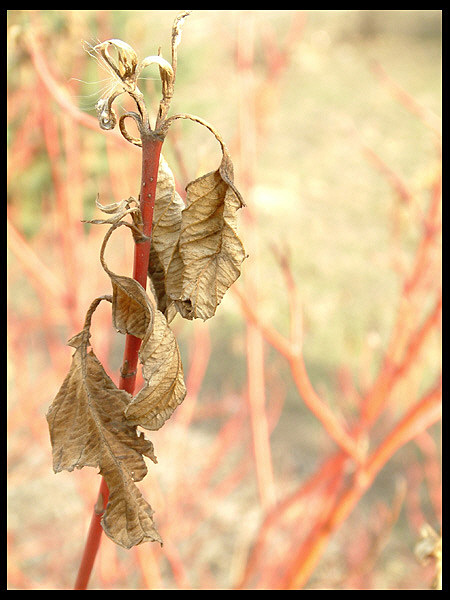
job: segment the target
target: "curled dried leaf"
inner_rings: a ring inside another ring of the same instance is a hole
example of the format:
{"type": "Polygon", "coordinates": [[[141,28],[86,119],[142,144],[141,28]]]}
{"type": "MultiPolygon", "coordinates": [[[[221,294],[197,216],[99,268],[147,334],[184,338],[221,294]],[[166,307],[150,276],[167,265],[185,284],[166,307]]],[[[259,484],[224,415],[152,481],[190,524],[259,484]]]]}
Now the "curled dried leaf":
{"type": "Polygon", "coordinates": [[[172,29],[172,53],[176,50],[181,41],[181,30],[185,19],[191,14],[192,10],[186,10],[179,13],[176,17],[173,24],[172,29]]]}
{"type": "Polygon", "coordinates": [[[237,233],[237,210],[245,205],[241,196],[234,183],[232,162],[227,149],[220,135],[210,124],[198,117],[187,114],[180,114],[167,119],[164,125],[164,134],[175,119],[189,119],[202,125],[211,131],[220,144],[222,151],[222,160],[218,169],[198,178],[187,186],[186,208],[182,211],[180,234],[176,251],[182,260],[176,264],[182,265],[171,274],[167,273],[166,289],[169,296],[174,302],[179,313],[186,319],[201,318],[205,320],[213,316],[226,291],[240,275],[240,265],[246,257],[243,245],[237,233]]]}
{"type": "Polygon", "coordinates": [[[181,32],[184,21],[186,18],[193,11],[187,10],[183,11],[177,15],[174,21],[172,29],[172,65],[175,77],[177,66],[177,49],[181,41],[181,32]]]}
{"type": "Polygon", "coordinates": [[[94,50],[98,52],[102,58],[106,67],[121,83],[133,89],[135,88],[137,76],[136,70],[138,65],[138,60],[137,55],[133,48],[128,44],[118,39],[110,39],[95,46],[94,50]],[[109,53],[111,49],[117,53],[115,57],[109,53]]]}
{"type": "Polygon", "coordinates": [[[119,128],[124,138],[130,143],[139,147],[142,147],[142,142],[141,137],[137,138],[129,134],[126,128],[125,123],[126,118],[133,118],[136,122],[139,130],[141,127],[141,118],[137,114],[132,112],[128,112],[121,116],[119,120],[119,128]]]}
{"type": "Polygon", "coordinates": [[[154,430],[160,428],[184,399],[186,394],[182,364],[178,345],[165,317],[156,305],[156,300],[148,294],[138,282],[131,278],[115,274],[108,268],[104,259],[105,246],[112,232],[120,223],[110,228],[103,243],[101,255],[102,265],[110,277],[113,289],[112,304],[114,326],[122,333],[129,333],[143,340],[139,353],[145,385],[128,406],[125,414],[130,423],[154,430]]]}
{"type": "Polygon", "coordinates": [[[114,542],[127,549],[148,541],[158,541],[162,546],[162,541],[153,523],[153,516],[154,512],[135,485],[129,485],[128,479],[121,477],[121,472],[114,468],[113,461],[101,471],[108,484],[110,494],[107,509],[102,519],[102,526],[105,532],[114,542]],[[112,470],[107,471],[108,467],[112,470]]]}
{"type": "Polygon", "coordinates": [[[133,279],[125,276],[120,276],[111,272],[111,281],[113,289],[113,323],[115,327],[120,333],[133,335],[142,339],[153,322],[153,313],[154,309],[150,303],[147,295],[141,285],[133,279]]]}
{"type": "Polygon", "coordinates": [[[153,219],[152,236],[152,245],[149,263],[149,269],[148,273],[154,287],[159,309],[165,314],[169,322],[175,314],[170,296],[177,296],[181,291],[183,265],[179,250],[178,243],[181,229],[182,211],[185,205],[180,195],[176,192],[174,177],[165,159],[161,156],[159,167],[153,219]]]}
{"type": "Polygon", "coordinates": [[[116,277],[113,283],[113,322],[123,327],[122,332],[131,333],[143,340],[139,353],[139,358],[145,383],[144,387],[132,400],[125,410],[125,416],[132,424],[153,430],[159,429],[172,414],[178,405],[184,400],[186,393],[182,363],[177,342],[163,314],[156,307],[156,302],[148,296],[138,282],[131,278],[121,277],[119,286],[116,277]]]}
{"type": "Polygon", "coordinates": [[[113,231],[121,225],[125,225],[132,228],[130,224],[120,220],[109,229],[104,238],[100,254],[100,260],[103,267],[110,278],[113,290],[112,302],[113,322],[115,328],[122,334],[131,334],[142,339],[151,325],[153,318],[153,308],[147,295],[144,289],[138,282],[131,278],[119,275],[110,270],[106,263],[104,256],[107,243],[113,231]]]}
{"type": "Polygon", "coordinates": [[[134,238],[137,240],[141,240],[146,239],[142,232],[142,217],[140,209],[135,199],[131,196],[129,199],[106,205],[102,205],[99,201],[97,196],[96,205],[102,212],[111,215],[109,219],[99,219],[83,220],[82,222],[93,224],[110,224],[119,226],[119,222],[127,215],[131,215],[133,224],[124,222],[120,224],[126,225],[132,229],[134,238]]]}
{"type": "Polygon", "coordinates": [[[115,99],[122,92],[112,93],[109,97],[99,99],[95,106],[100,127],[104,130],[113,130],[117,122],[117,117],[112,107],[113,102],[115,99]]]}
{"type": "Polygon", "coordinates": [[[179,242],[179,251],[184,267],[181,293],[175,303],[180,313],[187,319],[200,318],[205,320],[213,316],[226,291],[240,275],[240,266],[246,256],[243,245],[237,234],[237,224],[236,213],[242,203],[232,184],[232,173],[228,155],[225,155],[220,168],[197,179],[187,186],[186,208],[182,214],[182,224],[179,242]]]}
{"type": "Polygon", "coordinates": [[[172,414],[178,405],[184,400],[186,393],[182,363],[177,342],[164,316],[160,311],[156,310],[154,316],[153,328],[148,333],[143,340],[139,354],[140,359],[146,384],[126,408],[125,414],[130,423],[138,425],[151,430],[158,430],[172,414]]]}
{"type": "Polygon", "coordinates": [[[417,558],[421,564],[427,564],[429,561],[434,559],[435,563],[435,574],[432,587],[439,590],[442,589],[442,534],[438,534],[427,522],[421,527],[420,534],[421,538],[415,547],[414,551],[417,558]]]}
{"type": "MultiPolygon", "coordinates": [[[[117,122],[117,117],[112,107],[115,99],[120,95],[126,92],[134,99],[139,110],[138,127],[140,131],[145,129],[148,118],[143,95],[137,86],[137,80],[139,75],[138,60],[137,55],[131,46],[119,39],[111,39],[96,45],[92,49],[99,58],[100,64],[105,67],[112,78],[111,84],[102,98],[97,102],[96,107],[99,124],[102,129],[109,130],[114,128],[117,122]]],[[[123,122],[121,118],[121,131],[123,128],[123,122]]]]}
{"type": "Polygon", "coordinates": [[[159,67],[162,81],[163,91],[172,86],[174,76],[172,67],[169,62],[165,60],[162,56],[158,55],[154,55],[145,57],[141,62],[139,66],[139,74],[144,69],[149,66],[156,63],[159,67]]]}
{"type": "Polygon", "coordinates": [[[158,64],[159,68],[160,76],[162,87],[162,98],[160,102],[156,127],[157,130],[167,114],[174,91],[174,72],[170,63],[159,55],[155,56],[148,56],[142,60],[139,66],[139,73],[148,66],[154,64],[158,64]]]}
{"type": "Polygon", "coordinates": [[[52,445],[54,471],[58,472],[86,466],[98,467],[110,490],[110,497],[102,522],[105,532],[115,543],[128,548],[146,541],[162,541],[152,521],[153,511],[141,495],[134,482],[142,480],[148,471],[143,456],[156,462],[152,443],[142,435],[125,419],[124,411],[131,399],[130,393],[118,389],[106,373],[92,350],[88,352],[90,317],[98,302],[97,298],[88,313],[84,330],[69,340],[75,350],[69,372],[47,413],[47,417],[52,445]]]}
{"type": "Polygon", "coordinates": [[[136,199],[132,197],[116,202],[105,205],[101,205],[98,194],[95,203],[97,207],[103,212],[107,214],[115,215],[119,215],[121,216],[127,212],[130,208],[133,203],[137,208],[137,203],[136,199]]]}

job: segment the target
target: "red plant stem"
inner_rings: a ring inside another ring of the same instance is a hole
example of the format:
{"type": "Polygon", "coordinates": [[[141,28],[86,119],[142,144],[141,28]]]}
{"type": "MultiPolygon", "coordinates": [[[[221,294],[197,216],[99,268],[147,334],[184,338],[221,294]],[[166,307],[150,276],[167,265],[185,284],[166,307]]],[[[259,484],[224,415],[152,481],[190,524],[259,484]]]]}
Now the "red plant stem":
{"type": "MultiPolygon", "coordinates": [[[[142,172],[140,196],[140,205],[143,222],[143,234],[150,239],[135,244],[133,272],[133,278],[141,284],[145,290],[146,284],[151,241],[150,240],[152,228],[154,206],[160,154],[163,141],[150,133],[142,135],[142,172]]],[[[92,517],[90,526],[74,590],[83,590],[87,588],[88,583],[100,542],[102,530],[101,519],[108,501],[109,491],[104,479],[102,478],[99,493],[92,517]]],[[[127,333],[126,337],[123,361],[118,388],[133,394],[135,385],[139,348],[142,340],[127,333]]]]}
{"type": "Polygon", "coordinates": [[[86,590],[95,558],[100,544],[102,527],[101,526],[101,519],[108,500],[109,492],[106,482],[102,477],[97,503],[102,503],[97,505],[93,512],[86,542],[75,585],[73,590],[86,590]]]}

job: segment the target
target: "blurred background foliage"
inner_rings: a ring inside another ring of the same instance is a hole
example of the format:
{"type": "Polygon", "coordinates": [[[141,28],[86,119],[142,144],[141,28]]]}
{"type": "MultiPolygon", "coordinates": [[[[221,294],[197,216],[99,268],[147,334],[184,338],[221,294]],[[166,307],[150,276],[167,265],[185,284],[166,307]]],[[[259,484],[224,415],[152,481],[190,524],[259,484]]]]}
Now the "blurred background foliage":
{"type": "MultiPolygon", "coordinates": [[[[265,321],[284,333],[290,328],[286,290],[274,248],[288,253],[304,312],[304,354],[311,382],[327,403],[353,421],[359,406],[344,394],[342,381],[350,377],[359,391],[377,371],[395,321],[402,281],[397,267],[410,262],[422,235],[409,205],[400,202],[391,185],[363,150],[369,148],[406,182],[418,212],[426,212],[427,192],[440,165],[434,136],[420,118],[405,109],[379,77],[379,67],[432,115],[441,115],[441,11],[435,10],[198,10],[186,20],[179,52],[176,88],[171,111],[201,115],[221,132],[235,161],[235,180],[249,207],[238,217],[248,256],[239,285],[265,321]]],[[[65,90],[65,98],[82,113],[93,115],[107,76],[84,49],[113,36],[131,44],[141,58],[161,50],[164,57],[170,57],[170,28],[177,11],[12,10],[8,14],[8,212],[15,231],[24,237],[28,255],[20,256],[21,242],[11,238],[16,249],[8,254],[10,457],[9,461],[10,589],[70,588],[76,570],[97,485],[95,473],[53,474],[44,415],[69,366],[71,350],[63,345],[81,326],[90,297],[107,292],[108,282],[97,260],[102,232],[79,222],[94,217],[97,192],[104,204],[139,193],[139,150],[112,142],[111,134],[85,127],[55,100],[58,90],[36,60],[31,39],[37,41],[51,75],[65,90]],[[32,256],[37,257],[49,291],[40,293],[32,256]],[[73,269],[67,261],[72,252],[77,257],[73,269]],[[58,306],[58,295],[67,299],[64,307],[58,306]]],[[[173,464],[169,445],[176,432],[154,433],[162,498],[154,502],[151,485],[146,495],[159,515],[173,478],[187,476],[219,435],[225,417],[242,410],[247,382],[246,323],[231,291],[210,323],[174,323],[187,372],[199,344],[211,344],[182,467],[173,464]]],[[[334,536],[310,583],[310,588],[361,589],[361,579],[355,578],[340,551],[355,539],[355,544],[369,545],[373,530],[361,533],[358,523],[371,520],[376,503],[388,503],[403,484],[410,494],[371,570],[366,589],[427,589],[429,579],[411,552],[418,534],[411,514],[419,508],[434,527],[439,525],[420,472],[421,450],[409,443],[392,458],[342,530],[334,536]]],[[[174,574],[174,554],[161,566],[164,588],[234,588],[261,516],[253,469],[248,470],[236,493],[219,504],[211,525],[201,524],[190,542],[181,540],[177,550],[187,577],[174,574]]],[[[269,411],[281,409],[270,439],[279,498],[313,472],[333,444],[301,400],[283,356],[265,344],[265,395],[269,411]]],[[[164,153],[174,172],[181,194],[188,181],[217,167],[221,151],[207,131],[189,122],[178,122],[164,144],[164,153]]],[[[151,586],[133,565],[141,559],[117,549],[120,567],[116,579],[106,563],[112,560],[105,543],[93,587],[122,589],[151,586]]],[[[440,369],[441,341],[437,332],[416,366],[409,390],[426,389],[440,369]]],[[[93,345],[107,360],[113,377],[121,362],[123,340],[105,331],[106,311],[93,332],[93,345]]],[[[112,262],[127,275],[132,265],[129,238],[120,231],[112,262]]],[[[150,106],[157,108],[161,88],[156,71],[148,70],[142,83],[150,106]]],[[[404,387],[390,407],[394,417],[410,405],[404,387]]],[[[435,425],[430,431],[439,461],[439,427],[435,425]]],[[[415,320],[420,321],[433,300],[426,296],[415,320]]],[[[180,500],[175,518],[190,519],[180,500]]],[[[250,437],[248,422],[242,436],[250,437]]]]}

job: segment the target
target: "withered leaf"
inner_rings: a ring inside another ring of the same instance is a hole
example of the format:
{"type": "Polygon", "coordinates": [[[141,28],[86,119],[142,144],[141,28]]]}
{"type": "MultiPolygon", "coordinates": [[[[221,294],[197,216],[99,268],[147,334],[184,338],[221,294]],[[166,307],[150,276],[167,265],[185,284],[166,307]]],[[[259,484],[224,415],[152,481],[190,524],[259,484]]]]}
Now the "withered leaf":
{"type": "Polygon", "coordinates": [[[104,238],[100,254],[100,260],[103,267],[110,278],[113,290],[112,305],[113,325],[122,334],[131,334],[142,339],[146,333],[152,321],[153,315],[153,311],[148,297],[143,287],[136,281],[129,277],[119,275],[110,270],[105,260],[104,255],[107,243],[113,231],[121,225],[125,225],[130,226],[130,224],[122,221],[116,223],[109,229],[104,238]]]}
{"type": "Polygon", "coordinates": [[[107,509],[102,519],[102,526],[106,534],[116,543],[127,549],[148,541],[156,541],[162,544],[162,540],[154,526],[152,517],[154,512],[135,485],[130,485],[125,478],[121,479],[118,471],[111,462],[111,475],[109,481],[114,483],[112,491],[107,477],[102,473],[108,483],[110,494],[107,509]]]}
{"type": "Polygon", "coordinates": [[[174,302],[168,297],[166,287],[167,282],[166,277],[166,273],[157,253],[154,248],[152,240],[149,259],[149,267],[148,271],[150,288],[152,293],[155,298],[157,307],[165,316],[169,324],[171,322],[177,313],[174,302]]]}
{"type": "Polygon", "coordinates": [[[246,256],[243,245],[237,234],[237,225],[236,212],[242,205],[241,198],[232,182],[232,165],[226,153],[218,170],[209,173],[188,184],[186,201],[187,205],[182,214],[182,222],[179,243],[179,251],[184,265],[181,294],[171,296],[182,316],[189,319],[198,318],[205,320],[213,316],[226,291],[240,275],[240,266],[246,256]]]}
{"type": "Polygon", "coordinates": [[[110,497],[102,522],[106,534],[116,543],[126,548],[148,541],[161,541],[152,519],[153,512],[133,482],[142,480],[147,471],[143,455],[156,462],[152,443],[137,432],[137,428],[125,420],[124,411],[131,399],[130,394],[117,388],[105,371],[92,350],[88,353],[89,324],[84,330],[68,342],[75,348],[70,370],[47,413],[53,452],[53,464],[55,472],[88,466],[98,467],[110,490],[110,497]]]}
{"type": "Polygon", "coordinates": [[[165,271],[157,253],[154,248],[153,241],[152,239],[150,251],[148,273],[150,287],[157,303],[157,308],[164,314],[168,307],[173,302],[167,297],[166,290],[166,282],[165,271]]]}
{"type": "Polygon", "coordinates": [[[172,287],[169,291],[170,276],[166,282],[167,293],[174,302],[179,313],[186,319],[201,318],[205,320],[213,316],[226,291],[240,275],[240,265],[246,257],[244,248],[236,230],[237,223],[236,214],[237,210],[245,205],[233,181],[233,165],[227,149],[221,137],[214,127],[199,117],[183,113],[167,118],[162,127],[165,135],[173,122],[178,119],[188,119],[198,123],[210,130],[220,144],[222,151],[222,160],[218,169],[203,176],[187,185],[186,207],[181,214],[181,228],[178,243],[178,250],[183,266],[181,279],[178,269],[172,287]]]}
{"type": "Polygon", "coordinates": [[[125,276],[120,276],[110,272],[111,281],[113,289],[113,324],[120,333],[124,334],[128,333],[133,335],[142,339],[152,323],[153,315],[153,310],[149,302],[147,294],[141,285],[133,279],[125,276]]]}
{"type": "Polygon", "coordinates": [[[178,242],[180,234],[182,213],[185,205],[180,195],[176,192],[173,174],[163,156],[161,155],[159,166],[152,231],[152,245],[149,263],[149,276],[155,288],[159,309],[166,314],[169,321],[174,317],[174,310],[170,311],[172,305],[171,296],[178,296],[181,290],[183,264],[179,253],[178,242]]]}
{"type": "Polygon", "coordinates": [[[131,214],[134,222],[136,219],[136,215],[140,214],[140,210],[136,201],[133,197],[106,205],[102,205],[99,201],[99,197],[97,196],[95,203],[100,210],[105,213],[111,215],[109,219],[96,219],[84,221],[83,222],[94,224],[115,224],[124,217],[129,214],[131,214]]]}
{"type": "MultiPolygon", "coordinates": [[[[139,354],[145,385],[126,407],[125,414],[131,424],[154,430],[159,429],[184,399],[186,394],[182,364],[177,342],[164,314],[157,308],[155,299],[152,294],[148,294],[138,282],[131,278],[117,275],[108,268],[104,259],[105,241],[101,255],[102,264],[111,279],[113,290],[112,306],[113,310],[113,321],[118,330],[124,333],[130,333],[142,339],[139,354]]],[[[114,230],[115,224],[110,230],[114,230]]]]}
{"type": "Polygon", "coordinates": [[[177,342],[164,316],[160,311],[156,310],[154,314],[153,327],[144,338],[139,353],[143,374],[146,384],[126,408],[125,415],[130,422],[151,430],[158,430],[172,414],[178,405],[184,400],[186,393],[182,363],[177,342]]]}
{"type": "Polygon", "coordinates": [[[130,208],[130,202],[133,198],[126,199],[105,205],[101,205],[98,194],[95,202],[96,206],[103,212],[107,214],[118,215],[120,216],[125,213],[126,210],[130,208]]]}

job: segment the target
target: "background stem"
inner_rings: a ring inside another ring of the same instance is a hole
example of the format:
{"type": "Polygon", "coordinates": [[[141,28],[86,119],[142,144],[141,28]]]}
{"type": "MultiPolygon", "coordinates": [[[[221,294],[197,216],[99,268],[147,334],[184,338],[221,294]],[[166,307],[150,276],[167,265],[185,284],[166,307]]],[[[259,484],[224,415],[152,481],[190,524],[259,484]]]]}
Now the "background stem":
{"type": "MultiPolygon", "coordinates": [[[[149,238],[147,241],[136,243],[134,255],[133,278],[146,288],[146,284],[151,241],[152,226],[158,171],[161,148],[164,141],[148,133],[141,135],[142,143],[142,171],[140,195],[140,206],[143,222],[143,234],[149,238]]],[[[102,478],[96,504],[94,509],[86,542],[74,589],[83,591],[87,586],[100,543],[102,530],[101,519],[108,501],[109,491],[104,479],[102,478]]],[[[118,388],[133,394],[135,386],[138,355],[141,339],[127,333],[126,337],[123,361],[118,388]]]]}

